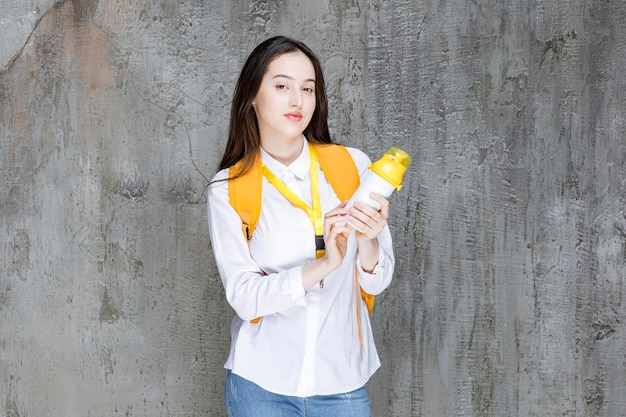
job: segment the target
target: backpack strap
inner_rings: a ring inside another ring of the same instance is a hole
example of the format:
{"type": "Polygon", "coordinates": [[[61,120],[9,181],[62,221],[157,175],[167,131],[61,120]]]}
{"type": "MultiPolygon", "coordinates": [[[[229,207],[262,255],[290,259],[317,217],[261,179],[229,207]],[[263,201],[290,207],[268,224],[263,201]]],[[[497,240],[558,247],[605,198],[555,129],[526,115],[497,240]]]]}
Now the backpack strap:
{"type": "MultiPolygon", "coordinates": [[[[258,222],[260,215],[262,200],[262,167],[259,156],[255,162],[251,170],[244,174],[228,182],[229,200],[231,205],[237,212],[242,222],[242,233],[247,240],[250,240],[258,222]]],[[[229,176],[232,177],[237,175],[242,168],[242,161],[239,161],[229,169],[229,176]]],[[[260,323],[261,317],[251,320],[251,323],[256,324],[260,323]]]]}
{"type": "MultiPolygon", "coordinates": [[[[242,231],[247,240],[251,239],[260,216],[262,197],[262,168],[259,157],[255,162],[251,170],[245,174],[238,177],[228,182],[229,192],[229,198],[231,206],[235,208],[242,221],[242,231]]],[[[241,170],[242,161],[240,161],[230,168],[229,175],[231,177],[235,176],[241,170]]]]}
{"type": "Polygon", "coordinates": [[[320,166],[333,190],[341,201],[349,200],[360,185],[360,180],[358,170],[355,163],[348,150],[343,146],[332,144],[324,145],[318,144],[314,146],[318,153],[320,166]]]}

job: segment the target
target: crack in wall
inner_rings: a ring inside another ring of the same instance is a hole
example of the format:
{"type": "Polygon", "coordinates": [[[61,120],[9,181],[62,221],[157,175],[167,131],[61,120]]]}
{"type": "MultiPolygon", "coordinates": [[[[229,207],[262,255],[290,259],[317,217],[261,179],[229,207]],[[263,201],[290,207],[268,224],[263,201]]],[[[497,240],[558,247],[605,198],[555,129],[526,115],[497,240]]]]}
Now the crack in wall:
{"type": "MultiPolygon", "coordinates": [[[[151,100],[141,93],[136,83],[137,82],[149,87],[153,87],[149,83],[138,77],[129,67],[127,62],[123,62],[119,64],[129,76],[131,83],[138,97],[147,103],[165,112],[166,114],[166,124],[170,127],[175,128],[176,123],[172,121],[170,117],[174,116],[179,119],[181,125],[184,130],[188,144],[189,156],[195,171],[204,179],[207,184],[210,181],[207,175],[204,174],[197,165],[193,151],[191,135],[187,126],[187,123],[182,115],[176,111],[176,107],[182,102],[180,98],[176,104],[167,106],[159,104],[151,100]]],[[[182,91],[181,96],[190,100],[207,110],[205,105],[182,91]]],[[[109,40],[113,41],[113,36],[105,31],[106,30],[95,22],[92,22],[94,26],[100,30],[109,40]]],[[[193,203],[198,205],[204,193],[203,191],[198,198],[193,203]]]]}
{"type": "MultiPolygon", "coordinates": [[[[109,40],[113,40],[113,36],[107,32],[93,20],[94,9],[97,7],[97,1],[93,4],[88,0],[62,0],[55,3],[49,8],[38,18],[24,43],[8,61],[0,69],[0,76],[10,70],[32,40],[43,19],[47,16],[54,10],[56,10],[64,4],[71,2],[74,7],[75,20],[83,20],[83,11],[88,8],[90,23],[103,33],[109,40]]],[[[140,93],[139,89],[135,81],[146,85],[150,85],[142,80],[131,71],[126,63],[123,67],[129,76],[136,93],[143,101],[160,109],[166,113],[168,119],[172,116],[177,118],[185,133],[188,145],[190,159],[195,171],[208,183],[209,179],[197,165],[193,151],[191,135],[184,117],[175,110],[180,101],[175,106],[165,106],[152,101],[140,93]]],[[[207,108],[201,102],[183,92],[182,96],[188,98],[202,107],[207,108]]],[[[199,203],[204,193],[202,192],[193,203],[199,203]]],[[[176,123],[167,120],[168,125],[175,128],[176,123]]]]}
{"type": "Polygon", "coordinates": [[[0,68],[0,75],[1,75],[9,71],[17,60],[21,55],[26,47],[30,42],[33,36],[42,20],[54,7],[53,5],[52,7],[42,14],[36,21],[23,46],[19,48],[15,54],[10,58],[7,63],[0,68]]]}
{"type": "Polygon", "coordinates": [[[52,11],[57,9],[66,3],[71,2],[74,7],[75,14],[77,20],[83,20],[83,11],[87,11],[91,14],[93,14],[93,10],[97,7],[97,0],[93,5],[90,0],[60,0],[48,8],[36,21],[27,38],[22,47],[20,47],[12,57],[8,60],[6,64],[0,67],[0,75],[1,75],[9,71],[28,45],[33,37],[43,19],[52,11]]]}
{"type": "MultiPolygon", "coordinates": [[[[133,73],[125,62],[123,66],[130,78],[131,83],[137,95],[145,102],[165,112],[168,118],[170,116],[174,116],[179,119],[180,123],[185,133],[188,144],[190,160],[196,172],[198,172],[206,182],[209,182],[208,177],[201,171],[197,165],[194,157],[191,137],[185,119],[174,109],[181,103],[180,99],[175,105],[165,106],[157,103],[151,100],[142,94],[134,81],[136,81],[148,86],[150,85],[142,80],[133,73]]],[[[175,123],[169,120],[166,123],[171,127],[175,128],[175,123]]],[[[198,204],[202,196],[202,193],[196,202],[198,204]]],[[[182,92],[183,98],[188,96],[182,92]]],[[[200,103],[199,104],[204,108],[205,106],[200,103]]],[[[189,98],[195,101],[196,100],[190,97],[189,98]]]]}

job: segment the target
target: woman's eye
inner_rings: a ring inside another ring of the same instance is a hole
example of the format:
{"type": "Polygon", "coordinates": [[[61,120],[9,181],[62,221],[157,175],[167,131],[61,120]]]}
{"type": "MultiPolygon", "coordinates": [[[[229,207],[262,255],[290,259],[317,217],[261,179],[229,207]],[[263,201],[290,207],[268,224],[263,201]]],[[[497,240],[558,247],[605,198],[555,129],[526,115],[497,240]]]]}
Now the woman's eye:
{"type": "Polygon", "coordinates": [[[307,87],[303,88],[303,92],[304,91],[308,93],[313,93],[314,89],[310,87],[307,87]]]}
{"type": "Polygon", "coordinates": [[[278,84],[280,85],[276,85],[276,88],[280,90],[283,90],[287,88],[287,86],[283,84],[278,84]]]}

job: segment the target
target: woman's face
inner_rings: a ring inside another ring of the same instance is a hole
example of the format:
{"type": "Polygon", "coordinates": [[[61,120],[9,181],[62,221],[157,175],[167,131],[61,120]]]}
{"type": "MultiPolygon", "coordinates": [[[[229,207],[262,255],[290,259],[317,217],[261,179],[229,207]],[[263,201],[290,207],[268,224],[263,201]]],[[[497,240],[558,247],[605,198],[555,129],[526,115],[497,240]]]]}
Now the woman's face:
{"type": "Polygon", "coordinates": [[[315,73],[313,65],[310,60],[304,53],[298,51],[280,55],[273,59],[269,64],[253,103],[258,122],[261,144],[271,141],[287,141],[299,139],[311,120],[316,106],[315,81],[315,73]]]}

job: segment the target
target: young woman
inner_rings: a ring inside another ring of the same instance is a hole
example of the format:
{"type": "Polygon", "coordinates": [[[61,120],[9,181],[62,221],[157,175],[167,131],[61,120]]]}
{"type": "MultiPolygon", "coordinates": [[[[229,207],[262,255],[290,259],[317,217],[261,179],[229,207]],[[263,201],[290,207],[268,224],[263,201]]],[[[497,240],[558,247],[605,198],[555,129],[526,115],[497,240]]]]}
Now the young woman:
{"type": "MultiPolygon", "coordinates": [[[[374,295],[379,294],[390,284],[395,263],[388,225],[389,203],[384,197],[372,193],[372,198],[381,204],[380,211],[356,202],[350,210],[336,195],[316,160],[316,146],[331,143],[327,122],[327,102],[321,65],[313,52],[301,42],[285,37],[274,37],[259,44],[247,59],[236,86],[232,104],[229,137],[219,169],[208,188],[208,222],[213,251],[228,301],[236,313],[232,323],[231,349],[225,366],[228,370],[225,392],[227,410],[230,417],[331,416],[367,417],[371,415],[365,384],[380,365],[374,344],[368,311],[359,291],[374,295]],[[228,186],[260,165],[263,171],[260,197],[260,215],[249,241],[242,230],[242,219],[230,201],[228,186]],[[313,216],[317,201],[322,215],[313,216]]],[[[360,175],[365,173],[371,161],[364,153],[354,148],[346,148],[360,175]]]]}

